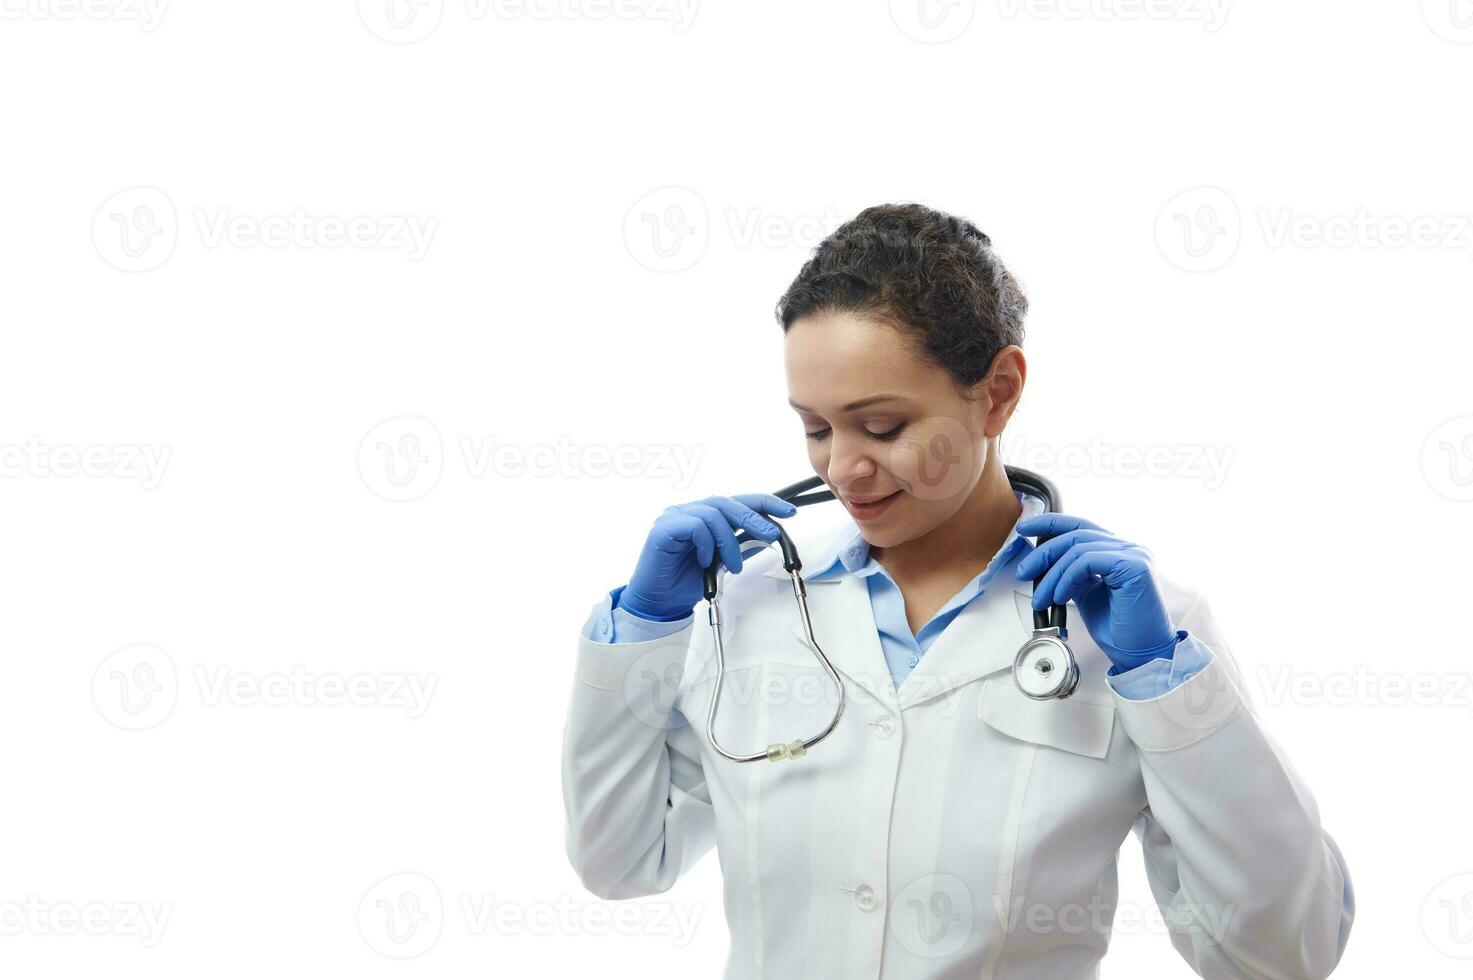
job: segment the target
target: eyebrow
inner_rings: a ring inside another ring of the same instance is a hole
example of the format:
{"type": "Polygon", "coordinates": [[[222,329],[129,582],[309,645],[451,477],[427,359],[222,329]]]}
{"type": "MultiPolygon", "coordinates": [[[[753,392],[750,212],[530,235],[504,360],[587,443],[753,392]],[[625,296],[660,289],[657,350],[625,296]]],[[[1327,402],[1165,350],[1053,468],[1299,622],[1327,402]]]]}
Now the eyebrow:
{"type": "MultiPolygon", "coordinates": [[[[847,404],[841,407],[840,412],[848,412],[880,402],[895,400],[904,400],[902,395],[885,393],[867,397],[847,404]]],[[[805,406],[800,405],[789,399],[789,405],[800,411],[813,411],[805,406]]]]}

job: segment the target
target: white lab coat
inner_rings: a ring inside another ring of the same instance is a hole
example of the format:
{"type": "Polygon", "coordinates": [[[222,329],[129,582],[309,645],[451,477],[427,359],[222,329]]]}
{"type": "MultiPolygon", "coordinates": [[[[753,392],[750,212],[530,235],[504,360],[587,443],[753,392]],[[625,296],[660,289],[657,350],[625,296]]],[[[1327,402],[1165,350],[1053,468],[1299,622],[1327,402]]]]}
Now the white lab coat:
{"type": "MultiPolygon", "coordinates": [[[[714,753],[705,733],[716,659],[703,602],[689,627],[661,640],[600,644],[580,636],[562,755],[568,856],[586,888],[606,899],[663,893],[714,844],[719,855],[731,943],[726,978],[992,978],[996,980],[1085,980],[1106,951],[1117,894],[1117,852],[1132,827],[1141,837],[1149,882],[1160,909],[1123,909],[1141,929],[1165,919],[1178,953],[1204,978],[1324,978],[1338,961],[1354,913],[1351,886],[1342,856],[1321,827],[1314,799],[1249,709],[1238,672],[1202,599],[1158,577],[1173,622],[1212,651],[1206,668],[1155,700],[1128,701],[1106,682],[1108,663],[1071,605],[1070,641],[1083,673],[1077,693],[1067,701],[1034,702],[1022,696],[1010,676],[1014,655],[1031,631],[1030,583],[1011,578],[1011,570],[949,623],[896,692],[883,656],[864,581],[849,574],[808,586],[815,636],[844,679],[849,701],[836,731],[798,760],[736,764],[714,753]]],[[[832,714],[833,689],[804,643],[788,577],[771,548],[722,585],[727,665],[716,736],[728,750],[747,753],[820,731],[832,714]]]]}

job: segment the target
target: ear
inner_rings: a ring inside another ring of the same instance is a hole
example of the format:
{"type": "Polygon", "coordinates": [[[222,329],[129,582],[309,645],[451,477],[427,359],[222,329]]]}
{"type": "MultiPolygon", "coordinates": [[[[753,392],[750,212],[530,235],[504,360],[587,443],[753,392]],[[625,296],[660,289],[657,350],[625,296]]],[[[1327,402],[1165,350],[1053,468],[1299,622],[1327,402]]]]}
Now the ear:
{"type": "Polygon", "coordinates": [[[1016,345],[1007,345],[994,356],[986,376],[974,386],[972,394],[985,409],[984,428],[987,437],[991,438],[1001,434],[1019,403],[1026,379],[1027,370],[1026,359],[1020,347],[1016,345]]]}

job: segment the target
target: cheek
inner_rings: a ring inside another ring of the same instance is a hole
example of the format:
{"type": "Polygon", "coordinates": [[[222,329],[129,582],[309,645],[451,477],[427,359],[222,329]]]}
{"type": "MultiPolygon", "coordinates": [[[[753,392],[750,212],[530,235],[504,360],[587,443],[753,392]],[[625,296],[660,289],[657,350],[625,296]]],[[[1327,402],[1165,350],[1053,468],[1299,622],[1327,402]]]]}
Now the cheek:
{"type": "Polygon", "coordinates": [[[811,466],[818,475],[827,476],[829,453],[827,446],[827,441],[817,441],[805,438],[806,450],[811,466]]]}
{"type": "Polygon", "coordinates": [[[907,426],[903,433],[891,444],[888,462],[891,473],[917,500],[944,501],[970,492],[982,468],[982,443],[958,420],[938,416],[920,420],[907,426]]]}

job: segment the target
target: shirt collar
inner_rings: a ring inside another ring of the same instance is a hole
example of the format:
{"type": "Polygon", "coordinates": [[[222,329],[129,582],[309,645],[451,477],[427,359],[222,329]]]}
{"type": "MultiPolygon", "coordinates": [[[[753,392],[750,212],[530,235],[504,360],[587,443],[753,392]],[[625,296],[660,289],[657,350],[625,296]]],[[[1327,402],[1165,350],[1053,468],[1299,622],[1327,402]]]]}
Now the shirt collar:
{"type": "MultiPolygon", "coordinates": [[[[870,560],[868,543],[857,526],[852,524],[845,526],[835,533],[820,558],[809,566],[817,571],[804,573],[804,579],[812,581],[836,577],[846,573],[864,577],[880,571],[879,565],[870,560]]],[[[1045,506],[1040,498],[1015,490],[1014,494],[1023,508],[1018,522],[1042,514],[1045,506]]],[[[1000,556],[1009,556],[1020,540],[1027,542],[1018,532],[1015,523],[993,560],[1000,556]]]]}

